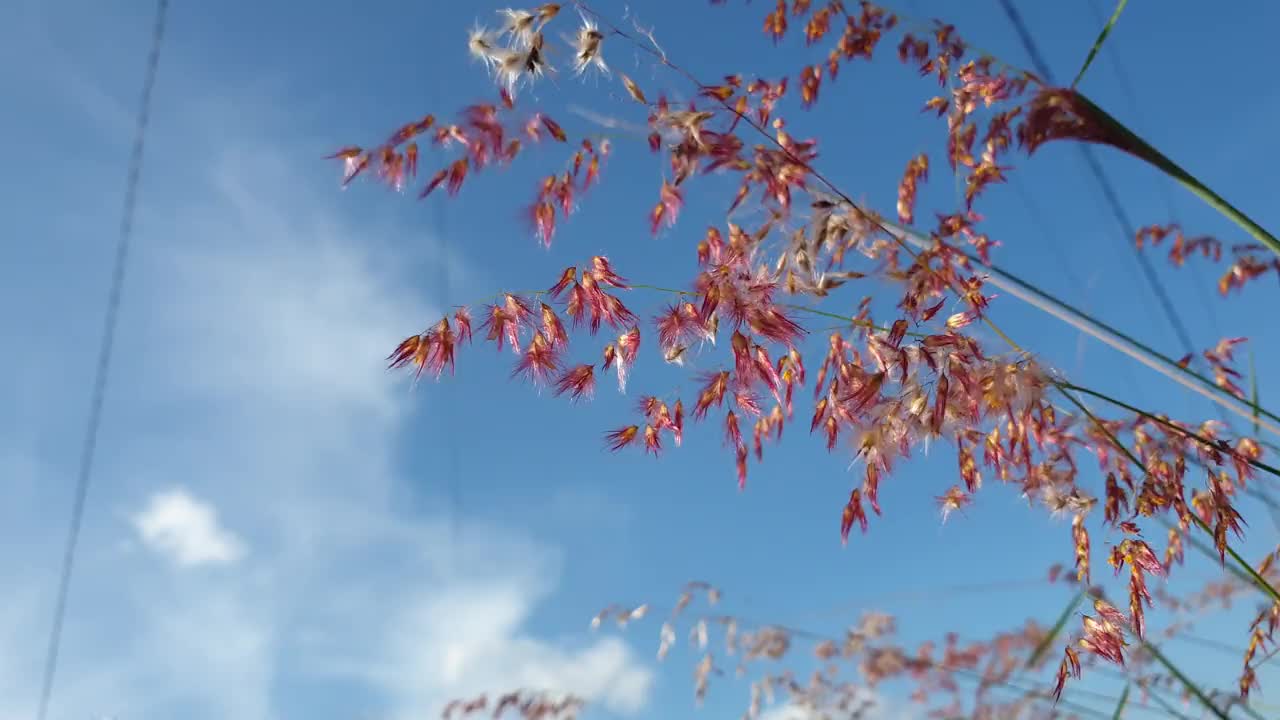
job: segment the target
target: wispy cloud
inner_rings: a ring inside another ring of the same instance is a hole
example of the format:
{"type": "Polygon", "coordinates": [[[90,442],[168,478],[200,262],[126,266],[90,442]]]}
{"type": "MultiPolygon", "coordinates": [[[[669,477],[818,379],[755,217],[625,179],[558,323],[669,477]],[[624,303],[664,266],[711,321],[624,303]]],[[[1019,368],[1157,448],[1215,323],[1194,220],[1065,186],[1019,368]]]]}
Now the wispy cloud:
{"type": "Polygon", "coordinates": [[[759,720],[823,720],[836,717],[855,717],[861,720],[883,720],[891,717],[897,720],[908,720],[918,717],[918,713],[907,707],[895,707],[892,712],[886,705],[884,698],[873,690],[868,688],[860,688],[847,695],[836,695],[825,700],[819,699],[816,704],[796,701],[786,701],[770,706],[760,714],[759,720]]]}
{"type": "MultiPolygon", "coordinates": [[[[551,600],[559,584],[559,551],[511,528],[406,511],[402,498],[412,491],[396,445],[411,416],[407,390],[383,365],[385,350],[432,315],[401,268],[409,245],[398,227],[353,227],[332,209],[334,189],[319,190],[286,147],[241,130],[245,122],[219,124],[201,104],[202,122],[175,133],[183,143],[200,143],[207,162],[175,184],[153,168],[125,304],[121,346],[110,392],[110,442],[95,484],[105,489],[91,508],[78,563],[54,704],[54,717],[207,718],[274,718],[333,713],[334,702],[358,716],[425,717],[457,695],[531,687],[578,693],[607,710],[632,714],[645,706],[653,680],[649,666],[618,638],[545,638],[530,621],[539,603],[551,600]],[[219,573],[169,572],[170,563],[186,568],[218,564],[219,573]],[[346,688],[340,701],[298,687],[346,688]],[[121,540],[136,536],[153,552],[134,553],[121,540]]],[[[0,613],[0,720],[29,717],[38,683],[31,648],[42,647],[53,586],[49,573],[19,571],[6,561],[0,583],[24,589],[0,613]]],[[[30,514],[64,517],[64,496],[32,490],[65,482],[66,466],[34,441],[0,447],[0,466],[24,469],[14,496],[31,501],[30,514]]],[[[74,337],[30,378],[49,393],[68,392],[56,380],[72,371],[74,337]]],[[[40,410],[61,415],[44,425],[74,427],[71,395],[43,399],[40,410]]],[[[56,532],[24,526],[24,545],[57,543],[56,532]]],[[[231,116],[253,102],[228,102],[222,110],[231,116]]]]}
{"type": "Polygon", "coordinates": [[[133,518],[134,526],[143,542],[152,549],[167,556],[176,564],[183,567],[206,565],[229,565],[238,562],[245,551],[244,543],[235,535],[219,525],[216,509],[194,497],[181,487],[159,492],[151,496],[145,508],[133,518]]]}

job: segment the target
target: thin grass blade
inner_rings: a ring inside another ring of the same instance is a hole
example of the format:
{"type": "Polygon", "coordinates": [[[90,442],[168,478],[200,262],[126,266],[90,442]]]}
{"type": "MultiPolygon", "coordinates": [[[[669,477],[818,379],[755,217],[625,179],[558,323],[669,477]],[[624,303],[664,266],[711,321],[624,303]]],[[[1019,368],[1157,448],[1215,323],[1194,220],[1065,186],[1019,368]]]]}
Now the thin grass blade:
{"type": "Polygon", "coordinates": [[[1128,0],[1120,0],[1117,5],[1115,10],[1108,21],[1099,34],[1088,54],[1082,66],[1072,83],[1071,87],[1074,89],[1079,83],[1095,58],[1126,6],[1128,0]]]}
{"type": "Polygon", "coordinates": [[[1174,676],[1203,705],[1208,711],[1221,720],[1230,720],[1229,716],[1212,702],[1199,687],[1192,682],[1181,670],[1160,653],[1156,647],[1144,641],[1141,645],[1174,676]]]}
{"type": "Polygon", "coordinates": [[[1252,406],[1253,426],[1254,435],[1260,435],[1260,419],[1258,409],[1259,404],[1258,401],[1259,395],[1258,388],[1257,375],[1254,362],[1254,356],[1251,348],[1248,349],[1248,357],[1250,381],[1250,394],[1252,406]]]}
{"type": "MultiPolygon", "coordinates": [[[[1082,412],[1123,455],[1146,475],[1150,475],[1150,471],[1134,453],[1075,396],[1068,389],[1066,385],[1059,381],[1054,381],[1057,390],[1082,412]]],[[[1231,546],[1227,545],[1224,550],[1238,566],[1240,570],[1232,569],[1239,577],[1246,577],[1250,583],[1255,585],[1275,602],[1280,602],[1280,592],[1264,578],[1231,546]]],[[[1195,525],[1211,537],[1215,536],[1213,530],[1197,515],[1193,513],[1189,517],[1195,525]]],[[[1212,555],[1217,560],[1222,561],[1218,555],[1212,555]]],[[[1167,523],[1167,519],[1161,519],[1167,523]]]]}
{"type": "Polygon", "coordinates": [[[1086,589],[1081,589],[1072,599],[1070,603],[1066,606],[1050,631],[1034,649],[1026,664],[1026,668],[1032,668],[1037,665],[1045,653],[1062,631],[1072,614],[1083,599],[1086,593],[1086,589]]]}
{"type": "Polygon", "coordinates": [[[1087,104],[1091,115],[1099,119],[1123,138],[1121,145],[1130,153],[1150,163],[1185,187],[1211,207],[1238,225],[1280,257],[1280,240],[1212,190],[1204,183],[1170,159],[1082,94],[1078,94],[1078,99],[1087,104]]]}
{"type": "Polygon", "coordinates": [[[1126,683],[1116,708],[1112,716],[1112,720],[1119,720],[1121,719],[1128,700],[1131,688],[1130,684],[1126,683]]]}
{"type": "MultiPolygon", "coordinates": [[[[1224,408],[1247,420],[1251,418],[1250,409],[1260,415],[1260,425],[1280,438],[1280,415],[1253,403],[1248,403],[1217,386],[1214,381],[1178,364],[1176,360],[1167,356],[1113,327],[997,266],[984,263],[975,255],[957,251],[960,255],[990,271],[989,282],[1014,297],[1085,333],[1224,408]]],[[[905,227],[885,221],[886,226],[893,228],[901,240],[921,249],[929,247],[929,242],[905,227]]],[[[1280,453],[1280,446],[1259,438],[1260,442],[1280,453]]]]}

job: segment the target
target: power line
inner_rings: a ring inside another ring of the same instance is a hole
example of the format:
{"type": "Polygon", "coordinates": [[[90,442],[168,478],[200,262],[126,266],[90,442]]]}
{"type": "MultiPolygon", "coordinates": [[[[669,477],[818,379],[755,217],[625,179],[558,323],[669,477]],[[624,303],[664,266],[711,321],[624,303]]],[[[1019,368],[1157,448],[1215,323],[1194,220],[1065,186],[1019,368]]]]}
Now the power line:
{"type": "MultiPolygon", "coordinates": [[[[439,424],[437,436],[442,446],[444,473],[443,483],[448,509],[447,525],[448,555],[445,564],[448,575],[456,574],[461,567],[461,514],[463,510],[463,501],[460,477],[460,453],[457,440],[453,435],[454,424],[446,420],[439,424]]],[[[450,215],[450,202],[438,202],[433,205],[434,211],[431,216],[436,234],[435,243],[437,255],[434,260],[438,265],[439,299],[441,314],[449,318],[454,283],[452,258],[449,253],[450,215]]],[[[447,410],[438,417],[449,418],[455,416],[457,390],[452,383],[438,383],[433,390],[439,394],[439,403],[447,410]]],[[[439,81],[434,86],[434,93],[441,94],[448,90],[448,81],[439,81]]]]}
{"type": "Polygon", "coordinates": [[[122,213],[94,383],[92,390],[88,419],[80,459],[71,517],[62,564],[52,625],[50,632],[37,715],[38,720],[46,719],[58,662],[60,643],[75,556],[94,462],[98,433],[100,427],[130,244],[133,232],[137,195],[150,113],[151,99],[158,68],[169,2],[165,0],[158,0],[152,36],[152,46],[147,62],[134,139],[126,179],[122,213]]]}
{"type": "MultiPolygon", "coordinates": [[[[1031,194],[1018,182],[1009,183],[1018,194],[1030,218],[1037,228],[1041,238],[1046,240],[1066,278],[1072,287],[1085,289],[1087,285],[1075,271],[1069,255],[1061,250],[1063,246],[1053,229],[1053,225],[1049,222],[1031,194]]],[[[1121,363],[1118,371],[1124,375],[1129,387],[1136,389],[1141,392],[1132,366],[1128,363],[1121,363]]],[[[1087,311],[1091,310],[1087,295],[1082,306],[1087,311]]],[[[1083,369],[1077,364],[1074,371],[1079,372],[1083,369]]],[[[1078,336],[1083,340],[1085,333],[1081,332],[1078,336]]],[[[1078,353],[1083,349],[1078,344],[1078,353]]]]}
{"type": "MultiPolygon", "coordinates": [[[[1137,119],[1140,126],[1146,126],[1141,106],[1137,101],[1135,90],[1121,63],[1116,50],[1117,40],[1110,37],[1106,50],[1111,67],[1130,110],[1137,119]]],[[[1195,281],[1194,284],[1198,297],[1208,316],[1209,323],[1216,337],[1225,337],[1220,327],[1214,305],[1205,294],[1204,277],[1198,264],[1192,263],[1187,266],[1195,281]]],[[[1178,222],[1175,201],[1167,183],[1156,183],[1170,221],[1178,222]]],[[[1100,26],[1106,22],[1096,0],[1090,0],[1089,6],[1095,20],[1100,26]]]]}
{"type": "MultiPolygon", "coordinates": [[[[1112,39],[1108,44],[1107,54],[1122,93],[1125,97],[1131,111],[1138,120],[1140,125],[1146,125],[1142,116],[1141,106],[1137,101],[1136,92],[1116,53],[1116,40],[1112,39]]],[[[1192,263],[1187,266],[1191,273],[1196,294],[1207,316],[1208,323],[1216,338],[1224,337],[1212,299],[1206,295],[1204,277],[1197,263],[1192,263]]],[[[1174,223],[1178,222],[1174,199],[1166,183],[1157,183],[1169,220],[1174,223]]],[[[1258,497],[1264,501],[1273,524],[1280,530],[1280,515],[1268,496],[1259,492],[1258,497]]],[[[1234,421],[1220,405],[1215,405],[1216,412],[1233,434],[1237,434],[1234,421]]],[[[1089,5],[1095,21],[1101,26],[1105,21],[1096,0],[1090,0],[1089,5]]]]}
{"type": "MultiPolygon", "coordinates": [[[[1125,235],[1125,241],[1134,251],[1140,267],[1168,321],[1187,353],[1194,353],[1194,346],[1186,329],[1174,310],[1172,302],[1165,291],[1147,257],[1134,244],[1136,229],[1119,200],[1116,191],[1091,148],[1081,142],[1077,146],[1103,195],[1105,201],[1125,235]]],[[[1049,82],[1053,84],[1052,73],[1018,12],[1009,0],[1000,0],[1000,5],[1013,26],[1036,71],[1049,82]]]]}
{"type": "MultiPolygon", "coordinates": [[[[447,487],[449,508],[448,529],[449,535],[450,573],[457,572],[460,566],[460,547],[462,500],[459,471],[460,467],[458,444],[454,438],[449,437],[452,429],[448,421],[442,423],[440,436],[444,444],[447,458],[447,487]]],[[[447,237],[448,232],[447,203],[439,203],[437,219],[438,236],[436,242],[440,250],[441,278],[441,297],[442,311],[447,317],[452,288],[452,262],[448,254],[447,237]]],[[[438,388],[444,391],[443,404],[453,405],[455,393],[452,383],[447,383],[438,388]]],[[[452,416],[452,412],[445,412],[444,417],[452,416]]]]}

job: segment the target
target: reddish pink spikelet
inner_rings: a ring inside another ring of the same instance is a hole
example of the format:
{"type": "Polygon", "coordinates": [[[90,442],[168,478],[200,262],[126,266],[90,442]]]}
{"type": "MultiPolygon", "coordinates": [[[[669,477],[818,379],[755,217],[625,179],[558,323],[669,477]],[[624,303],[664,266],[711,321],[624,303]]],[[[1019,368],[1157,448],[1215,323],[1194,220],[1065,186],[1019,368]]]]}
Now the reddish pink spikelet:
{"type": "Polygon", "coordinates": [[[868,462],[865,467],[865,472],[863,486],[863,493],[873,511],[878,516],[882,514],[881,508],[878,502],[878,488],[881,475],[880,465],[868,462]]]}
{"type": "Polygon", "coordinates": [[[744,490],[747,477],[747,471],[748,449],[745,444],[739,444],[736,449],[736,463],[738,482],[738,487],[740,491],[744,490]]]}
{"type": "Polygon", "coordinates": [[[1126,562],[1130,568],[1130,613],[1134,630],[1139,638],[1145,637],[1145,623],[1144,602],[1149,607],[1153,601],[1145,583],[1145,573],[1164,575],[1165,569],[1151,548],[1145,541],[1127,538],[1113,548],[1109,561],[1118,575],[1126,562]]]}
{"type": "Polygon", "coordinates": [[[834,450],[839,436],[840,426],[835,416],[828,416],[824,423],[824,427],[827,438],[826,446],[828,451],[834,450]]]}
{"type": "Polygon", "coordinates": [[[425,346],[426,342],[424,335],[415,335],[407,338],[400,343],[386,359],[389,361],[389,369],[400,368],[412,362],[421,355],[421,349],[425,346]]]}
{"type": "Polygon", "coordinates": [[[470,312],[466,307],[459,307],[453,316],[458,327],[458,334],[459,342],[471,343],[472,339],[472,320],[470,312]]]}
{"type": "Polygon", "coordinates": [[[640,428],[636,425],[632,425],[606,433],[606,443],[611,451],[617,451],[633,443],[638,436],[640,428]]]}
{"type": "Polygon", "coordinates": [[[577,267],[570,266],[565,269],[555,285],[548,289],[547,293],[551,299],[557,300],[562,293],[568,288],[576,283],[577,267]]]}
{"type": "Polygon", "coordinates": [[[800,87],[802,106],[807,109],[811,107],[817,100],[821,84],[822,76],[822,67],[818,65],[804,67],[801,72],[800,79],[800,87]]]}
{"type": "Polygon", "coordinates": [[[637,402],[637,407],[642,414],[647,418],[652,419],[658,417],[665,405],[658,397],[650,395],[640,396],[640,398],[637,402]]]}
{"type": "Polygon", "coordinates": [[[553,347],[562,348],[568,344],[569,340],[568,333],[553,309],[545,303],[541,303],[541,309],[542,330],[553,347]]]}
{"type": "Polygon", "coordinates": [[[525,301],[518,296],[511,294],[504,295],[504,309],[515,319],[517,323],[524,323],[532,316],[532,312],[525,301]]]}
{"type": "Polygon", "coordinates": [[[566,134],[558,123],[545,115],[539,114],[537,117],[553,138],[559,142],[566,142],[567,138],[566,134]]]}
{"type": "Polygon", "coordinates": [[[788,371],[798,385],[803,385],[806,380],[806,370],[801,353],[793,347],[788,351],[787,362],[787,367],[788,371]]]}
{"type": "Polygon", "coordinates": [[[370,167],[372,160],[371,156],[367,152],[355,158],[349,158],[344,161],[344,174],[342,183],[345,188],[348,185],[353,181],[361,174],[370,167]]]}
{"type": "Polygon", "coordinates": [[[1128,621],[1123,614],[1113,606],[1101,599],[1095,599],[1094,604],[1095,611],[1107,622],[1111,623],[1117,627],[1122,627],[1128,623],[1128,621]]]}
{"type": "Polygon", "coordinates": [[[455,366],[455,350],[458,339],[447,318],[443,318],[426,333],[408,338],[400,343],[394,351],[388,356],[389,368],[396,369],[411,364],[416,367],[415,380],[419,378],[423,372],[432,372],[438,379],[447,366],[453,373],[455,366]]]}
{"type": "Polygon", "coordinates": [[[763,411],[759,401],[755,396],[748,392],[733,392],[734,399],[739,408],[751,415],[758,417],[762,415],[763,411]]]}
{"type": "Polygon", "coordinates": [[[449,174],[449,169],[442,169],[435,174],[423,189],[419,195],[419,199],[425,198],[429,195],[441,184],[446,180],[449,174]]]}
{"type": "Polygon", "coordinates": [[[629,289],[626,279],[617,274],[606,257],[602,256],[594,256],[592,259],[592,276],[599,284],[611,286],[620,289],[629,289]]]}
{"type": "Polygon", "coordinates": [[[550,248],[556,227],[556,215],[555,208],[550,202],[537,201],[529,209],[529,221],[532,225],[535,234],[545,248],[550,248]]]}
{"type": "Polygon", "coordinates": [[[638,327],[632,327],[631,329],[619,336],[617,340],[619,363],[624,364],[629,367],[633,365],[638,355],[641,339],[641,334],[638,327]]]}
{"type": "Polygon", "coordinates": [[[683,197],[678,187],[664,180],[660,190],[660,200],[654,207],[650,214],[651,232],[656,235],[664,221],[669,227],[674,225],[683,203],[683,197]]]}
{"type": "Polygon", "coordinates": [[[531,315],[531,311],[521,298],[508,294],[505,298],[503,305],[491,305],[487,307],[486,318],[481,328],[487,331],[486,339],[496,342],[498,349],[501,350],[505,342],[509,343],[513,352],[519,353],[521,349],[519,341],[519,330],[526,325],[531,315]]]}
{"type": "Polygon", "coordinates": [[[555,199],[562,214],[566,217],[572,214],[575,206],[575,189],[571,178],[567,172],[554,185],[553,192],[555,199]]]}
{"type": "Polygon", "coordinates": [[[718,407],[722,405],[725,394],[728,389],[730,375],[729,371],[723,371],[702,376],[703,387],[693,410],[694,419],[702,419],[713,405],[718,407]]]}
{"type": "Polygon", "coordinates": [[[590,317],[589,327],[592,334],[597,333],[602,324],[606,323],[616,328],[628,326],[636,321],[635,315],[615,296],[603,291],[594,274],[584,271],[580,281],[569,294],[567,311],[574,320],[575,326],[581,324],[589,311],[590,317]]]}
{"type": "Polygon", "coordinates": [[[590,398],[594,392],[595,383],[594,366],[590,364],[582,364],[567,370],[559,376],[555,384],[555,395],[560,396],[568,393],[572,402],[584,398],[590,398]]]}
{"type": "Polygon", "coordinates": [[[682,401],[677,399],[673,411],[671,428],[678,448],[682,443],[684,420],[684,414],[682,401]]]}
{"type": "Polygon", "coordinates": [[[469,166],[469,160],[464,157],[454,162],[449,169],[447,183],[447,192],[451,195],[456,195],[465,180],[469,166]]]}
{"type": "Polygon", "coordinates": [[[787,8],[785,0],[777,0],[776,9],[767,15],[764,22],[764,32],[772,37],[776,44],[785,34],[787,27],[787,8]]]}
{"type": "Polygon", "coordinates": [[[411,178],[416,177],[418,168],[419,149],[417,143],[411,143],[406,147],[404,158],[406,175],[411,178]]]}
{"type": "Polygon", "coordinates": [[[1053,693],[1055,703],[1059,700],[1067,679],[1069,675],[1078,679],[1081,675],[1081,664],[1077,653],[1071,646],[1067,646],[1064,651],[1064,657],[1060,664],[1053,693]]]}
{"type": "Polygon", "coordinates": [[[1100,621],[1090,616],[1084,616],[1082,622],[1084,629],[1084,636],[1078,641],[1081,647],[1119,666],[1125,666],[1123,653],[1127,643],[1124,639],[1122,627],[1114,624],[1104,618],[1100,621]]]}
{"type": "Polygon", "coordinates": [[[363,152],[362,148],[355,146],[346,146],[331,154],[324,156],[324,159],[341,159],[345,160],[357,157],[363,152]]]}
{"type": "Polygon", "coordinates": [[[908,322],[904,319],[900,319],[894,322],[894,323],[886,337],[886,341],[890,347],[895,349],[899,348],[908,328],[908,322]]]}
{"type": "Polygon", "coordinates": [[[851,492],[850,498],[842,512],[840,532],[842,543],[847,544],[850,532],[855,521],[859,523],[861,531],[865,533],[868,528],[868,523],[862,503],[860,490],[856,489],[851,492]]]}
{"type": "Polygon", "coordinates": [[[1017,129],[1018,142],[1030,155],[1046,142],[1061,139],[1071,139],[1084,142],[1110,145],[1120,150],[1141,156],[1129,140],[1105,122],[1097,113],[1093,105],[1081,95],[1072,89],[1043,87],[1029,104],[1023,123],[1017,129]]]}
{"type": "Polygon", "coordinates": [[[922,153],[909,161],[899,186],[897,210],[899,219],[902,223],[908,225],[914,222],[914,209],[919,182],[928,178],[928,156],[922,153]]]}
{"type": "Polygon", "coordinates": [[[1074,541],[1075,561],[1077,572],[1077,581],[1087,584],[1090,580],[1090,540],[1088,532],[1084,526],[1083,515],[1078,514],[1073,517],[1072,528],[1072,536],[1074,541]]]}
{"type": "Polygon", "coordinates": [[[592,328],[598,327],[601,320],[614,327],[622,327],[636,322],[637,318],[616,296],[600,291],[595,298],[597,304],[592,306],[592,328]]]}
{"type": "Polygon", "coordinates": [[[931,428],[934,434],[940,435],[945,418],[947,409],[949,386],[949,382],[948,378],[945,374],[939,376],[937,381],[934,406],[931,419],[931,428]]]}
{"type": "Polygon", "coordinates": [[[661,452],[661,438],[659,430],[655,425],[645,425],[644,436],[645,453],[651,452],[655,457],[661,452]]]}
{"type": "MultiPolygon", "coordinates": [[[[575,328],[579,327],[584,323],[589,302],[586,290],[575,278],[566,300],[566,312],[570,317],[575,328]]],[[[595,331],[593,328],[593,335],[595,331]]]]}
{"type": "Polygon", "coordinates": [[[811,420],[810,433],[814,432],[824,421],[827,416],[828,406],[828,398],[821,398],[815,405],[815,409],[811,420]]]}
{"type": "MultiPolygon", "coordinates": [[[[806,331],[797,323],[788,317],[775,306],[769,306],[764,308],[754,307],[749,308],[745,315],[746,324],[754,333],[767,340],[789,346],[794,345],[806,331]]],[[[768,303],[768,298],[764,297],[756,301],[760,303],[768,303]]]]}
{"type": "Polygon", "coordinates": [[[738,420],[736,414],[731,410],[727,412],[725,420],[725,433],[726,441],[731,445],[736,447],[743,444],[742,436],[740,430],[738,420]]]}
{"type": "Polygon", "coordinates": [[[947,328],[953,330],[963,328],[973,323],[979,318],[979,314],[975,311],[970,310],[953,314],[946,321],[947,328]]]}
{"type": "Polygon", "coordinates": [[[537,384],[542,384],[559,371],[560,367],[557,349],[553,340],[549,339],[543,330],[535,333],[521,359],[512,372],[512,376],[523,375],[531,381],[537,384]]]}
{"type": "Polygon", "coordinates": [[[447,365],[452,374],[455,370],[455,350],[457,338],[447,318],[442,318],[436,326],[428,334],[433,349],[427,361],[427,368],[439,377],[447,365]]]}
{"type": "Polygon", "coordinates": [[[972,500],[971,496],[961,488],[953,485],[943,495],[936,498],[940,508],[943,522],[945,523],[951,513],[961,509],[969,504],[972,500]]]}

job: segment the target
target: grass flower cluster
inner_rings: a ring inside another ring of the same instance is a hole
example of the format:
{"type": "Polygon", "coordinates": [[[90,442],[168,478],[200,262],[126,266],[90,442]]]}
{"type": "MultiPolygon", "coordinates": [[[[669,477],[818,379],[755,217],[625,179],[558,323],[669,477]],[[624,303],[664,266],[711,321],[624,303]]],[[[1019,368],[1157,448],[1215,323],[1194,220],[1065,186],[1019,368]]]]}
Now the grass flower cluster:
{"type": "MultiPolygon", "coordinates": [[[[1085,670],[1121,673],[1144,695],[1176,690],[1223,718],[1233,704],[1246,708],[1280,616],[1275,554],[1251,563],[1231,546],[1246,528],[1237,503],[1260,475],[1280,476],[1264,457],[1267,438],[1233,434],[1222,421],[1182,421],[1151,413],[1079,384],[1039,360],[990,320],[992,267],[1000,242],[986,234],[978,209],[986,190],[1007,180],[1015,154],[1029,158],[1048,142],[1077,142],[1109,147],[1164,171],[1246,230],[1256,242],[1229,247],[1214,237],[1187,237],[1178,225],[1150,224],[1132,240],[1140,247],[1165,246],[1177,266],[1193,255],[1227,265],[1218,287],[1224,293],[1280,270],[1280,242],[1075,89],[1055,86],[969,46],[953,25],[913,23],[871,2],[776,0],[761,22],[768,43],[799,35],[826,58],[779,80],[735,73],[710,84],[690,73],[658,45],[651,31],[620,26],[584,1],[500,11],[496,30],[478,26],[465,36],[468,51],[493,79],[492,102],[478,102],[447,120],[431,114],[402,126],[380,144],[339,149],[344,184],[364,175],[402,191],[415,179],[429,147],[443,158],[422,184],[421,198],[441,187],[454,195],[488,169],[523,161],[530,143],[551,143],[563,149],[563,164],[532,189],[526,211],[531,235],[546,248],[590,193],[606,186],[610,144],[634,138],[570,137],[550,109],[517,102],[517,94],[563,69],[577,76],[590,71],[623,89],[631,102],[609,111],[645,128],[635,141],[664,158],[666,173],[637,215],[654,235],[665,230],[686,238],[695,270],[681,288],[658,287],[630,279],[605,256],[579,258],[531,292],[501,291],[406,338],[389,356],[390,366],[439,378],[480,341],[513,355],[511,374],[569,401],[587,401],[608,373],[624,393],[639,386],[634,414],[603,431],[608,449],[659,455],[683,444],[694,424],[711,424],[727,448],[726,463],[739,488],[792,424],[861,462],[846,502],[832,511],[832,531],[847,543],[854,527],[870,533],[882,512],[878,491],[900,465],[933,443],[955,448],[955,477],[936,497],[943,521],[992,482],[1012,487],[1030,503],[1071,521],[1066,547],[1075,566],[1050,578],[1079,588],[1076,599],[1053,628],[1031,624],[979,643],[948,636],[942,644],[908,649],[892,642],[895,619],[873,614],[839,638],[714,614],[690,621],[690,641],[704,652],[694,674],[697,698],[728,663],[785,658],[805,643],[824,666],[806,683],[786,673],[753,682],[747,717],[755,717],[765,697],[784,691],[796,704],[853,718],[867,710],[865,689],[895,678],[914,684],[913,697],[947,717],[961,712],[966,702],[957,679],[977,679],[970,717],[1051,717],[1072,704],[1063,689],[1085,670]],[[877,62],[885,55],[936,83],[937,93],[920,99],[946,136],[945,157],[907,157],[892,219],[857,201],[823,174],[819,140],[792,135],[785,112],[817,109],[849,64],[877,62]],[[1145,616],[1152,606],[1191,607],[1194,599],[1167,597],[1151,584],[1177,570],[1188,546],[1230,568],[1239,582],[1204,592],[1251,592],[1263,604],[1250,628],[1237,691],[1225,700],[1196,686],[1152,645],[1145,616]],[[723,225],[692,229],[679,225],[690,187],[711,172],[736,180],[723,225]],[[720,365],[694,373],[695,389],[684,398],[647,386],[635,363],[642,352],[681,368],[692,354],[720,365]],[[620,46],[641,54],[696,101],[681,103],[608,68],[607,54],[620,46]],[[933,171],[946,167],[961,179],[958,207],[931,220],[917,216],[917,194],[933,171]],[[896,287],[894,310],[872,318],[867,297],[849,314],[850,290],[869,277],[896,287]],[[1018,682],[1022,669],[1051,663],[1057,657],[1056,682],[1045,688],[1018,682]],[[1114,600],[1095,581],[1100,556],[1125,584],[1114,600]],[[997,700],[982,691],[991,686],[1022,688],[1018,701],[997,700]],[[1107,552],[1091,541],[1100,526],[1121,534],[1107,552]],[[1085,396],[1111,406],[1105,417],[1085,407],[1085,396]],[[840,662],[854,666],[858,681],[837,677],[840,662]],[[647,314],[638,303],[656,296],[663,307],[647,314]],[[990,330],[996,342],[979,340],[978,326],[990,330]]],[[[1202,353],[1211,378],[1143,348],[1133,351],[1254,420],[1275,417],[1246,395],[1233,353],[1244,338],[1229,338],[1202,353]]],[[[676,642],[676,628],[695,597],[718,603],[720,591],[698,582],[685,589],[660,631],[660,656],[676,642]]],[[[510,696],[501,706],[532,718],[571,715],[577,703],[510,696]]],[[[651,612],[648,606],[607,609],[596,621],[638,622],[651,612]]],[[[483,699],[457,708],[486,709],[483,699]]]]}

